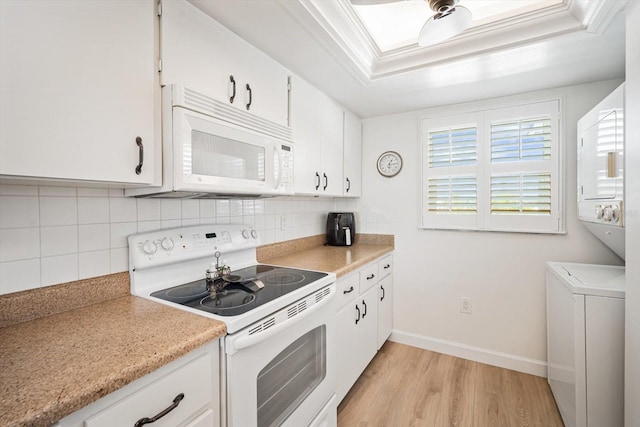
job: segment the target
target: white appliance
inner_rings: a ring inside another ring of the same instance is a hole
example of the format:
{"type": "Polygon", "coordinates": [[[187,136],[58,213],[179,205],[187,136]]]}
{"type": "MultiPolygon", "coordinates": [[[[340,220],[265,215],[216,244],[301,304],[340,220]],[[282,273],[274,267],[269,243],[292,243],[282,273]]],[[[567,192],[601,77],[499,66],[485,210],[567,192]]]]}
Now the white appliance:
{"type": "Polygon", "coordinates": [[[146,187],[126,190],[125,195],[143,197],[219,198],[289,195],[294,194],[294,153],[291,129],[229,106],[219,101],[178,85],[169,85],[162,88],[162,133],[163,187],[146,187]]]}
{"type": "Polygon", "coordinates": [[[618,266],[549,262],[547,266],[547,323],[548,381],[566,427],[622,427],[624,423],[624,328],[625,268],[618,266]]]}
{"type": "Polygon", "coordinates": [[[624,84],[622,84],[578,121],[578,217],[587,228],[622,258],[625,259],[624,206],[624,84]]]}
{"type": "Polygon", "coordinates": [[[225,322],[228,334],[222,341],[224,416],[228,427],[296,426],[335,426],[337,422],[335,341],[336,337],[335,300],[335,274],[260,264],[256,263],[256,248],[259,243],[258,233],[248,225],[204,225],[155,231],[129,236],[131,290],[133,294],[181,309],[225,322]]]}

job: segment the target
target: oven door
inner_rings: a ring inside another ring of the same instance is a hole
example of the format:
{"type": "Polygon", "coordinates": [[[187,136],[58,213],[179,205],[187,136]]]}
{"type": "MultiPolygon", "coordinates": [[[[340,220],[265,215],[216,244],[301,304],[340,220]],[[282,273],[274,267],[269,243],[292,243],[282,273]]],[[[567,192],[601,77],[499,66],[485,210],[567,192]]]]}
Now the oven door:
{"type": "Polygon", "coordinates": [[[335,285],[330,285],[260,321],[226,338],[227,419],[229,427],[308,426],[333,397],[336,385],[335,368],[335,285]]]}

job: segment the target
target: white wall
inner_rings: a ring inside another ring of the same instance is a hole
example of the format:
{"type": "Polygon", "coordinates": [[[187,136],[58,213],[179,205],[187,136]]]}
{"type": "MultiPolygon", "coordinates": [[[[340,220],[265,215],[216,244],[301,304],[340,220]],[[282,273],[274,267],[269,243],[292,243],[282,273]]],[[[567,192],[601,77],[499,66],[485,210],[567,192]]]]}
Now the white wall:
{"type": "Polygon", "coordinates": [[[122,190],[86,188],[15,185],[0,185],[0,294],[8,293],[128,270],[127,235],[157,229],[211,223],[242,223],[255,225],[264,244],[325,233],[326,212],[334,210],[357,211],[358,232],[388,232],[388,225],[372,211],[362,206],[358,212],[358,202],[354,200],[339,200],[308,197],[287,197],[253,200],[197,200],[125,198],[122,190]],[[281,229],[281,216],[285,216],[285,230],[281,229]]]}
{"type": "Polygon", "coordinates": [[[622,82],[615,80],[520,95],[478,103],[449,106],[365,120],[363,132],[363,201],[389,217],[396,237],[394,309],[394,340],[541,375],[546,375],[546,340],[545,263],[549,261],[567,261],[609,264],[622,264],[621,260],[576,221],[576,123],[580,117],[622,82]],[[419,117],[445,113],[456,113],[469,108],[527,99],[545,99],[563,96],[566,176],[566,235],[538,235],[509,233],[418,230],[420,170],[419,159],[419,117]],[[375,167],[376,160],[382,151],[397,150],[403,157],[405,163],[400,175],[390,179],[381,177],[375,167]],[[462,314],[459,310],[461,297],[472,298],[472,314],[462,314]]]}
{"type": "Polygon", "coordinates": [[[626,278],[627,282],[626,301],[625,409],[625,426],[630,427],[640,425],[640,363],[640,204],[640,146],[640,46],[638,42],[640,38],[640,3],[631,1],[627,9],[626,41],[626,109],[625,114],[626,134],[625,153],[627,166],[625,170],[627,214],[626,231],[626,278]]]}

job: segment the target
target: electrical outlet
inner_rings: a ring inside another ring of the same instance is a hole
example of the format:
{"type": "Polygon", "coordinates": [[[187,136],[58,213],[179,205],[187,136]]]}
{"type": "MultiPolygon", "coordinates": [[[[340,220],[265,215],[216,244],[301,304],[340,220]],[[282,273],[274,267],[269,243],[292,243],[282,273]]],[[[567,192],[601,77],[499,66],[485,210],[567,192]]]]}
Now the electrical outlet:
{"type": "Polygon", "coordinates": [[[472,312],[472,302],[471,298],[461,298],[460,303],[461,301],[460,308],[460,312],[463,313],[471,314],[472,312]]]}
{"type": "Polygon", "coordinates": [[[285,231],[286,229],[286,217],[285,215],[281,215],[280,218],[280,225],[281,231],[285,231]]]}

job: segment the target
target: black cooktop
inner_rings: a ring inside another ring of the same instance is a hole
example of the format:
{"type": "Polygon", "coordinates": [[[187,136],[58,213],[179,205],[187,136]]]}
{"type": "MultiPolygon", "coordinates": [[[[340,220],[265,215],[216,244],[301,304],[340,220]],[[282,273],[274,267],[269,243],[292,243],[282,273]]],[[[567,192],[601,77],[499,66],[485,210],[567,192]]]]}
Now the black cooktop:
{"type": "Polygon", "coordinates": [[[260,264],[231,272],[234,281],[220,292],[210,293],[207,288],[205,279],[176,286],[152,293],[151,296],[176,303],[222,316],[233,316],[245,313],[259,306],[305,286],[327,275],[326,273],[265,265],[260,264]],[[246,282],[257,278],[264,284],[263,288],[252,292],[244,286],[239,286],[235,284],[246,282]]]}

